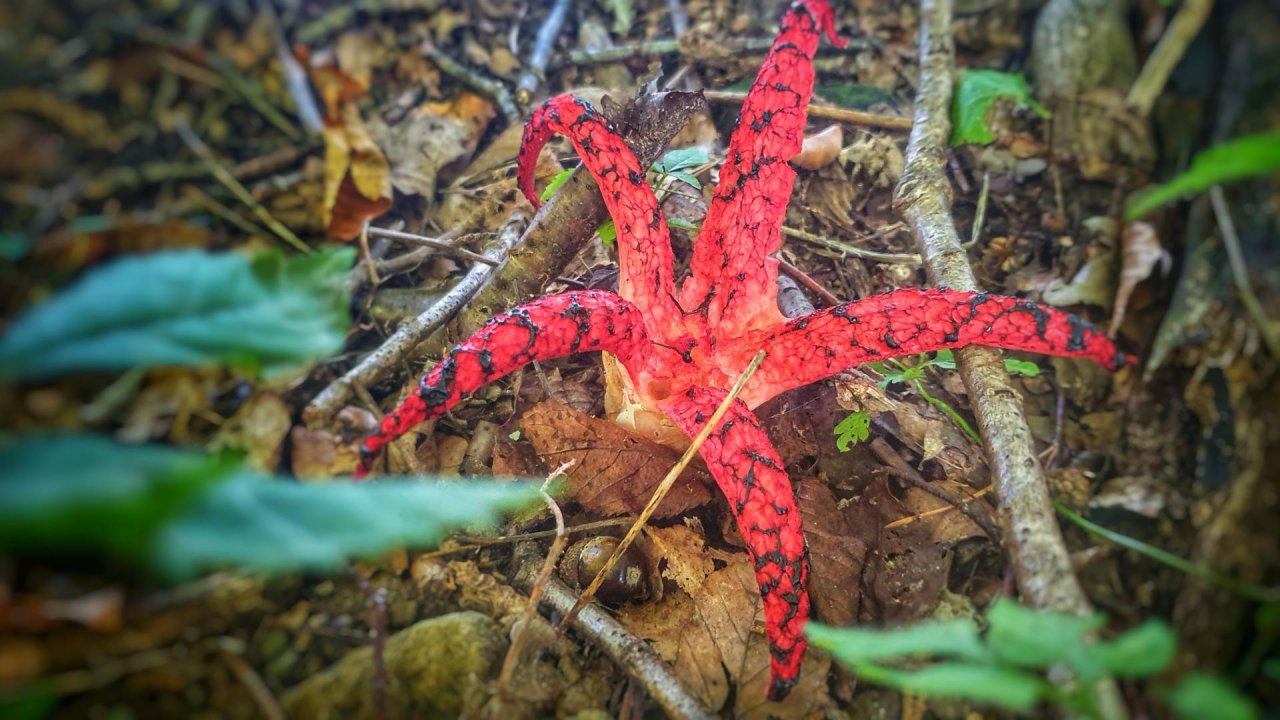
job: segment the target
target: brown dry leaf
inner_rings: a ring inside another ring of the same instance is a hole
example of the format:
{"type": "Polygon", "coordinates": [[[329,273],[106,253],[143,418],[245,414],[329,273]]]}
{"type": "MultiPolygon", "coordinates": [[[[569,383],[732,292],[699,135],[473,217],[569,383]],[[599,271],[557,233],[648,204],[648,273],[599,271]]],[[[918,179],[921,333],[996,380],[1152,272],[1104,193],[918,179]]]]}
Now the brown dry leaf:
{"type": "MultiPolygon", "coordinates": [[[[950,503],[917,487],[907,487],[903,497],[903,506],[911,515],[920,518],[913,523],[928,529],[930,536],[935,543],[949,544],[973,537],[985,537],[986,533],[976,523],[950,503]]],[[[947,480],[937,480],[932,483],[960,499],[971,498],[977,492],[964,484],[947,480]]]]}
{"type": "Polygon", "coordinates": [[[854,625],[858,620],[861,590],[861,578],[868,549],[868,538],[874,540],[878,535],[878,529],[871,527],[858,528],[850,523],[829,487],[817,480],[803,479],[795,484],[795,492],[809,548],[812,569],[810,591],[815,617],[827,624],[838,626],[854,625]]]}
{"type": "Polygon", "coordinates": [[[808,170],[816,170],[833,163],[841,151],[843,144],[843,129],[841,125],[835,124],[815,134],[804,137],[800,152],[791,159],[791,165],[808,170]]]}
{"type": "Polygon", "coordinates": [[[332,115],[328,118],[323,132],[325,143],[325,161],[323,217],[327,235],[335,239],[350,240],[357,236],[366,221],[381,214],[390,208],[392,190],[389,163],[365,128],[357,107],[352,103],[343,103],[336,120],[332,115]]]}
{"type": "Polygon", "coordinates": [[[291,410],[278,395],[268,392],[262,392],[250,397],[219,429],[209,443],[209,450],[236,450],[245,452],[246,465],[265,472],[274,472],[280,463],[283,441],[291,426],[291,410]]]}
{"type": "Polygon", "coordinates": [[[674,581],[678,587],[691,595],[695,594],[704,581],[714,570],[713,554],[705,546],[705,541],[701,535],[683,524],[666,528],[651,527],[646,529],[647,536],[654,555],[665,561],[665,567],[661,573],[662,577],[674,581]]]}
{"type": "Polygon", "coordinates": [[[810,652],[804,660],[798,683],[784,702],[766,702],[769,658],[767,641],[763,635],[759,590],[746,554],[730,555],[727,567],[710,573],[692,596],[681,589],[671,592],[659,603],[623,607],[619,620],[631,631],[652,642],[658,653],[674,666],[677,676],[693,694],[714,710],[721,710],[728,698],[730,683],[735,688],[733,716],[743,718],[806,718],[824,715],[835,706],[827,694],[826,680],[830,667],[830,659],[810,652]]]}
{"type": "Polygon", "coordinates": [[[337,413],[335,432],[298,426],[291,431],[291,468],[296,476],[305,480],[319,480],[352,473],[359,459],[360,441],[377,427],[377,420],[373,414],[361,408],[347,406],[337,413]]]}
{"type": "Polygon", "coordinates": [[[1149,277],[1158,263],[1161,267],[1161,273],[1168,273],[1173,259],[1168,251],[1162,247],[1154,226],[1144,221],[1136,221],[1126,224],[1122,237],[1122,266],[1118,286],[1116,290],[1111,321],[1108,327],[1108,335],[1114,336],[1124,319],[1130,297],[1138,284],[1149,277]]]}
{"type": "Polygon", "coordinates": [[[479,139],[496,113],[493,104],[478,94],[464,92],[451,101],[423,103],[399,123],[389,126],[379,120],[370,121],[370,134],[377,139],[377,143],[394,162],[390,169],[391,183],[403,194],[416,194],[429,198],[435,195],[439,175],[445,167],[466,161],[474,151],[479,139]]]}
{"type": "Polygon", "coordinates": [[[876,535],[869,542],[871,549],[863,573],[863,616],[890,623],[907,621],[928,615],[937,604],[946,584],[950,566],[950,553],[933,541],[930,531],[917,523],[891,528],[883,527],[888,523],[909,515],[910,511],[890,492],[884,482],[873,482],[867,486],[862,495],[848,508],[851,525],[858,529],[875,528],[876,535]]]}
{"type": "MultiPolygon", "coordinates": [[[[643,509],[655,489],[680,456],[675,450],[635,437],[614,423],[590,416],[554,401],[545,401],[528,410],[521,419],[520,426],[545,463],[552,467],[573,460],[567,479],[567,493],[590,512],[601,515],[614,515],[636,513],[643,509]]],[[[672,517],[690,508],[708,503],[712,497],[708,488],[710,478],[704,469],[690,466],[675,483],[655,514],[656,518],[672,517]]]]}

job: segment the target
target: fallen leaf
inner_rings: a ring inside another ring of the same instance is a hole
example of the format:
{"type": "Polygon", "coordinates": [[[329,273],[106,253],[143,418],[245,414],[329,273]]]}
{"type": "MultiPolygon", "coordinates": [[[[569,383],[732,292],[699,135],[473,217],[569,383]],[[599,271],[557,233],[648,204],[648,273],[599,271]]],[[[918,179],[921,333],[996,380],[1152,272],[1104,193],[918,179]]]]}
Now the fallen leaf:
{"type": "Polygon", "coordinates": [[[849,521],[833,493],[825,483],[811,479],[803,479],[795,484],[795,492],[809,546],[811,565],[810,592],[815,616],[827,625],[848,626],[858,621],[861,593],[861,578],[868,549],[867,541],[862,535],[878,536],[876,528],[855,528],[849,521]]]}
{"type": "Polygon", "coordinates": [[[652,551],[665,565],[661,572],[662,577],[672,581],[682,590],[691,595],[696,593],[704,581],[715,569],[712,554],[705,546],[705,541],[701,535],[683,524],[666,528],[651,527],[646,530],[652,551]]]}
{"type": "Polygon", "coordinates": [[[263,391],[251,397],[221,426],[209,443],[210,451],[233,450],[244,452],[246,466],[265,472],[274,472],[280,464],[283,441],[290,428],[292,411],[277,394],[263,391]]]}
{"type": "Polygon", "coordinates": [[[1122,266],[1118,286],[1116,290],[1111,320],[1108,329],[1108,334],[1114,336],[1124,319],[1130,297],[1138,284],[1149,277],[1158,263],[1163,274],[1167,274],[1171,268],[1172,258],[1169,252],[1163,248],[1153,225],[1144,221],[1135,221],[1126,224],[1122,237],[1122,266]]]}
{"type": "MultiPolygon", "coordinates": [[[[554,401],[546,401],[529,409],[521,418],[520,427],[546,465],[554,467],[571,460],[575,463],[568,471],[566,493],[590,512],[601,515],[616,515],[636,513],[643,509],[655,489],[680,456],[675,450],[635,437],[614,423],[593,417],[554,401]]],[[[704,469],[691,467],[681,475],[653,516],[660,519],[677,515],[690,508],[710,503],[709,477],[704,469]]]]}
{"type": "Polygon", "coordinates": [[[1110,303],[1115,288],[1114,273],[1114,262],[1109,255],[1100,255],[1087,262],[1068,283],[1058,279],[1051,280],[1043,291],[1041,300],[1049,305],[1062,306],[1086,304],[1106,307],[1110,303]]]}
{"type": "Polygon", "coordinates": [[[390,167],[390,179],[395,189],[404,194],[414,194],[429,198],[434,197],[440,172],[448,166],[463,162],[470,157],[486,127],[495,115],[494,105],[480,95],[464,92],[452,101],[423,103],[399,123],[388,125],[379,120],[370,121],[369,133],[393,161],[390,167]]]}
{"type": "Polygon", "coordinates": [[[800,152],[791,159],[791,164],[797,167],[809,170],[816,170],[831,164],[840,155],[843,144],[843,130],[841,125],[835,124],[817,133],[804,138],[800,152]]]}
{"type": "Polygon", "coordinates": [[[389,163],[365,128],[356,106],[349,102],[344,103],[337,118],[327,117],[323,134],[325,142],[325,160],[323,218],[328,237],[350,241],[359,234],[365,222],[390,208],[392,190],[389,163]]]}

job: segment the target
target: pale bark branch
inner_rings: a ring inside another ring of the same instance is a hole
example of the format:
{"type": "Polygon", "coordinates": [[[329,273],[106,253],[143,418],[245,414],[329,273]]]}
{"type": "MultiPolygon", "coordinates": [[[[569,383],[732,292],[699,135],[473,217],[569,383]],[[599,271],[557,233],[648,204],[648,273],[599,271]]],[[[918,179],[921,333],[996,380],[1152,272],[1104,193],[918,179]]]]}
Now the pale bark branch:
{"type": "MultiPolygon", "coordinates": [[[[996,490],[1003,536],[1022,599],[1029,605],[1082,616],[1094,612],[1077,579],[1052,508],[1043,470],[1036,456],[1019,394],[1012,386],[998,350],[973,345],[956,351],[957,363],[983,438],[996,490]]],[[[946,177],[946,150],[950,129],[949,109],[953,92],[954,44],[950,31],[952,12],[951,0],[921,0],[920,43],[921,66],[914,108],[914,126],[910,136],[904,172],[895,192],[895,209],[910,226],[919,243],[929,275],[936,285],[961,290],[979,289],[951,216],[952,192],[946,177]]],[[[1098,706],[1106,718],[1125,716],[1114,682],[1107,682],[1097,693],[1098,706]]]]}

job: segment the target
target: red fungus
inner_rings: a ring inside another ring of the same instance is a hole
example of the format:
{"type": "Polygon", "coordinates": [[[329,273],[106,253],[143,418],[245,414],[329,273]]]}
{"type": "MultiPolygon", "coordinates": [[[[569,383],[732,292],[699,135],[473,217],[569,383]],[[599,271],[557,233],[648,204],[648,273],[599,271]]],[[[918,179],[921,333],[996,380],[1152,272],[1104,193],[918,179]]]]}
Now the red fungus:
{"type": "Polygon", "coordinates": [[[620,275],[618,292],[571,292],[539,298],[498,315],[474,335],[454,348],[364,443],[357,477],[367,474],[374,457],[388,443],[424,420],[439,416],[468,393],[532,362],[592,351],[611,352],[626,371],[625,381],[642,406],[663,414],[690,437],[696,435],[760,348],[768,355],[700,452],[730,506],[753,561],[763,601],[771,659],[770,698],[781,699],[795,682],[806,647],[803,627],[809,616],[807,552],[798,511],[783,465],[751,409],[781,392],[819,380],[863,362],[975,344],[1089,359],[1113,369],[1130,360],[1096,327],[1059,311],[1016,298],[941,289],[903,289],[821,310],[787,322],[775,303],[780,230],[796,174],[787,161],[800,150],[813,81],[812,59],[822,31],[839,46],[827,0],[797,0],[785,11],[779,34],[748,95],[690,264],[691,274],[677,293],[668,227],[639,162],[605,118],[581,100],[566,95],[550,99],[529,118],[519,156],[519,185],[535,205],[539,204],[532,175],[537,153],[554,132],[567,135],[597,182],[616,225],[620,275]]]}

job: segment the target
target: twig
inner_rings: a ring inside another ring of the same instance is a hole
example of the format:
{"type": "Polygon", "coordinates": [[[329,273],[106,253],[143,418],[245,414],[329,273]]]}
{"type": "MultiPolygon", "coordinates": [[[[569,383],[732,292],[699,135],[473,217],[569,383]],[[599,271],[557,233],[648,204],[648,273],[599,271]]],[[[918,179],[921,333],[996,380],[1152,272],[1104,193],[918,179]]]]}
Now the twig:
{"type": "Polygon", "coordinates": [[[1257,326],[1269,353],[1276,359],[1280,359],[1280,334],[1277,330],[1275,322],[1270,319],[1253,289],[1240,245],[1239,239],[1222,186],[1215,185],[1209,191],[1210,197],[1225,250],[1228,256],[1233,279],[1242,302],[1257,326]]]}
{"type": "Polygon", "coordinates": [[[689,23],[688,16],[680,0],[666,0],[667,10],[667,14],[672,27],[672,31],[677,40],[687,33],[689,28],[689,23]]]}
{"type": "Polygon", "coordinates": [[[219,654],[232,673],[246,690],[262,717],[268,720],[286,720],[286,715],[278,701],[261,677],[243,657],[244,648],[242,642],[230,637],[219,638],[219,654]]]}
{"type": "Polygon", "coordinates": [[[711,417],[693,439],[690,445],[655,490],[648,503],[611,555],[559,625],[561,631],[593,597],[614,566],[641,531],[671,487],[696,454],[701,446],[719,424],[750,378],[765,358],[767,352],[760,350],[737,380],[711,417]]]}
{"type": "MultiPolygon", "coordinates": [[[[405,359],[420,343],[450,320],[454,315],[494,274],[495,266],[476,263],[466,275],[438,302],[413,319],[403,323],[379,348],[368,355],[349,371],[326,387],[304,410],[304,417],[313,422],[331,417],[338,412],[349,399],[354,385],[370,386],[405,359]]],[[[521,223],[513,219],[508,221],[501,234],[493,256],[504,259],[520,237],[521,223]]]]}
{"type": "Polygon", "coordinates": [[[242,98],[268,121],[292,140],[299,140],[302,136],[295,125],[277,108],[272,104],[261,84],[242,75],[231,62],[220,56],[211,54],[206,57],[206,63],[242,98]]]}
{"type": "Polygon", "coordinates": [[[243,203],[269,228],[290,245],[304,253],[310,253],[311,249],[288,228],[281,223],[253,198],[252,194],[224,167],[218,162],[211,149],[197,136],[184,119],[179,117],[174,121],[174,129],[187,146],[208,165],[210,172],[243,203]]]}
{"type": "Polygon", "coordinates": [[[804,240],[840,252],[844,256],[853,256],[884,263],[918,265],[922,262],[921,256],[913,253],[891,253],[875,251],[856,247],[843,242],[797,229],[784,226],[781,230],[782,234],[804,240]]]}
{"type": "Polygon", "coordinates": [[[387,696],[390,683],[386,662],[386,640],[388,635],[387,592],[385,588],[374,587],[365,572],[356,570],[357,586],[370,602],[368,618],[369,631],[372,642],[371,652],[373,667],[372,691],[374,696],[374,715],[377,720],[385,720],[387,716],[387,696]]]}
{"type": "Polygon", "coordinates": [[[434,63],[441,71],[495,101],[508,123],[516,123],[520,117],[520,112],[509,91],[501,81],[486,76],[475,70],[465,66],[445,53],[432,43],[426,42],[421,44],[421,53],[434,63]]]}
{"type": "Polygon", "coordinates": [[[525,70],[518,81],[515,98],[519,105],[526,106],[530,103],[534,94],[545,77],[545,71],[550,60],[555,42],[559,36],[573,0],[556,0],[539,27],[525,70]]]}
{"type": "Polygon", "coordinates": [[[1126,102],[1141,116],[1148,116],[1157,98],[1163,90],[1170,74],[1183,56],[1187,48],[1199,32],[1208,17],[1213,5],[1213,0],[1186,0],[1181,5],[1152,53],[1147,59],[1126,98],[1126,102]]]}
{"type": "MultiPolygon", "coordinates": [[[[972,345],[954,352],[978,423],[981,428],[997,494],[1003,536],[1022,597],[1032,606],[1085,616],[1093,611],[1074,573],[1063,538],[1053,514],[1043,470],[1035,456],[1032,437],[1024,417],[1020,396],[1011,386],[998,350],[972,345]]],[[[977,290],[977,284],[951,217],[951,192],[945,173],[947,140],[950,132],[950,106],[953,90],[954,46],[951,34],[952,8],[950,0],[921,0],[920,43],[921,64],[914,109],[915,122],[909,141],[904,172],[895,191],[895,210],[912,227],[934,283],[959,290],[977,290]]],[[[1095,698],[1103,718],[1117,718],[1126,716],[1115,682],[1108,678],[1094,685],[1095,698]]]]}
{"type": "MultiPolygon", "coordinates": [[[[572,624],[577,631],[602,650],[617,665],[631,677],[636,679],[669,717],[693,720],[710,720],[715,716],[683,687],[671,668],[647,642],[631,633],[604,609],[591,605],[581,609],[572,624]]],[[[557,614],[567,615],[575,603],[575,595],[565,584],[552,576],[547,582],[540,603],[557,614]]],[[[541,565],[537,558],[536,547],[530,542],[517,547],[517,557],[520,569],[515,575],[515,585],[523,591],[530,591],[532,583],[533,568],[541,565]]]]}
{"type": "Polygon", "coordinates": [[[275,47],[277,58],[284,70],[285,83],[293,99],[301,122],[309,132],[320,133],[323,129],[323,118],[311,89],[307,73],[294,55],[274,7],[272,0],[258,0],[257,4],[260,12],[268,18],[275,47]]]}
{"type": "Polygon", "coordinates": [[[983,178],[978,200],[969,243],[964,246],[966,250],[977,245],[981,236],[982,230],[985,223],[985,218],[989,196],[989,172],[984,171],[983,178]]]}
{"type": "MultiPolygon", "coordinates": [[[[553,68],[599,64],[624,61],[641,56],[677,54],[682,51],[679,40],[672,38],[665,38],[593,50],[576,49],[558,57],[552,64],[553,68]]],[[[736,55],[755,53],[763,53],[771,47],[774,41],[771,37],[731,38],[724,41],[723,46],[727,51],[736,55]]],[[[852,48],[865,47],[865,43],[855,37],[846,49],[852,48]]],[[[675,27],[673,14],[673,30],[677,36],[684,34],[675,27]]]]}
{"type": "Polygon", "coordinates": [[[415,234],[383,228],[371,227],[368,230],[369,235],[375,237],[383,237],[407,242],[432,248],[448,254],[467,259],[493,267],[498,267],[503,263],[481,254],[473,252],[449,243],[415,234]]]}
{"type": "MultiPolygon", "coordinates": [[[[824,301],[832,306],[841,304],[840,299],[832,292],[795,266],[788,262],[779,258],[779,268],[785,275],[780,277],[780,284],[783,277],[790,279],[817,295],[824,301]]],[[[788,314],[788,317],[798,317],[816,309],[811,305],[808,311],[793,316],[788,314]]],[[[781,296],[783,288],[779,287],[781,296]]]]}
{"type": "MultiPolygon", "coordinates": [[[[993,543],[999,543],[1000,539],[999,531],[989,517],[969,504],[980,495],[975,495],[963,499],[925,479],[917,470],[908,463],[881,437],[875,437],[869,446],[873,453],[883,462],[889,465],[893,474],[912,485],[948,503],[949,507],[938,510],[958,510],[975,523],[993,543]]],[[[907,524],[920,514],[889,523],[886,527],[894,527],[907,524]]]]}
{"type": "MultiPolygon", "coordinates": [[[[874,127],[890,130],[911,130],[913,119],[815,104],[810,104],[807,110],[809,118],[823,118],[856,125],[874,127]]],[[[709,91],[704,91],[704,95],[708,101],[736,104],[740,105],[746,99],[746,93],[737,91],[709,91]]]]}
{"type": "Polygon", "coordinates": [[[529,590],[530,603],[525,613],[525,624],[521,631],[514,637],[505,657],[497,682],[500,693],[511,689],[509,685],[529,639],[529,624],[537,613],[538,602],[543,595],[567,544],[567,534],[562,511],[549,492],[552,481],[565,474],[575,461],[571,460],[562,464],[548,475],[538,492],[553,515],[555,522],[555,538],[529,590]]]}

